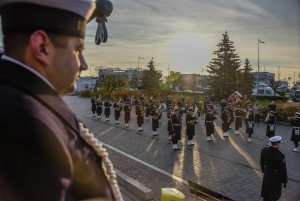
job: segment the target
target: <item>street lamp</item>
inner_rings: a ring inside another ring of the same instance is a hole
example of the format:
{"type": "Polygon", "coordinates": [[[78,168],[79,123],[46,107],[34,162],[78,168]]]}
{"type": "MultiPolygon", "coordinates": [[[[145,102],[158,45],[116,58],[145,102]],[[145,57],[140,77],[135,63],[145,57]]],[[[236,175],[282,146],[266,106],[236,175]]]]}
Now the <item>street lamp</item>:
{"type": "Polygon", "coordinates": [[[264,43],[266,42],[262,41],[258,38],[258,66],[257,79],[257,84],[259,82],[258,78],[259,76],[258,75],[260,71],[259,58],[259,45],[260,43],[264,43]]]}
{"type": "Polygon", "coordinates": [[[139,61],[140,59],[144,59],[144,58],[139,56],[138,59],[138,70],[139,68],[139,61]]]}

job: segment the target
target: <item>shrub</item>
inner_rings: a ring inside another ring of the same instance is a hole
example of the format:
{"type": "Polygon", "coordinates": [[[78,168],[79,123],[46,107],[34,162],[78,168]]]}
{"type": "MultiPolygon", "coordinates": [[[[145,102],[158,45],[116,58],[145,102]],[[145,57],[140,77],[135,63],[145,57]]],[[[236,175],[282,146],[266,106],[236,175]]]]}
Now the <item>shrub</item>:
{"type": "Polygon", "coordinates": [[[80,91],[80,96],[85,97],[91,97],[96,95],[96,94],[93,90],[87,89],[83,89],[85,90],[80,91]]]}
{"type": "Polygon", "coordinates": [[[257,100],[261,101],[262,100],[266,100],[273,101],[271,100],[277,101],[281,101],[285,102],[289,100],[289,97],[283,96],[252,96],[248,97],[252,100],[255,100],[253,101],[257,100]]]}
{"type": "MultiPolygon", "coordinates": [[[[295,115],[295,112],[299,112],[300,110],[300,103],[289,102],[287,103],[277,102],[277,118],[276,118],[278,122],[288,122],[288,117],[291,117],[295,115]]],[[[266,104],[266,102],[261,103],[260,101],[261,106],[262,105],[261,115],[265,120],[268,110],[268,104],[266,104]]]]}

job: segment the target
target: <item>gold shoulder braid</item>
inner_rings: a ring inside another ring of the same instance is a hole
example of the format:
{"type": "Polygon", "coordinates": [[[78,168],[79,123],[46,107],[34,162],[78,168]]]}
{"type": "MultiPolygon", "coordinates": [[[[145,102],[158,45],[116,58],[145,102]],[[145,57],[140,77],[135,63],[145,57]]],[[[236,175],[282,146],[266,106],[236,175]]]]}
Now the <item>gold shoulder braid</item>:
{"type": "Polygon", "coordinates": [[[99,157],[101,157],[103,163],[102,164],[106,175],[110,184],[112,190],[116,199],[116,201],[123,201],[123,200],[118,184],[116,179],[117,177],[116,173],[114,170],[113,165],[109,158],[108,157],[108,153],[99,140],[95,138],[94,134],[89,131],[89,129],[85,128],[83,124],[84,123],[79,123],[80,133],[81,137],[92,147],[99,157]]]}

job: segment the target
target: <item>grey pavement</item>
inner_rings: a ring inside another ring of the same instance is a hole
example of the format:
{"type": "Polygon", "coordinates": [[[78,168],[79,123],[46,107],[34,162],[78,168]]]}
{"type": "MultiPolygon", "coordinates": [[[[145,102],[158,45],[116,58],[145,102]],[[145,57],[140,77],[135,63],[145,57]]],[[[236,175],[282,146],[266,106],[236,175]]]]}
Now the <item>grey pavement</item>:
{"type": "MultiPolygon", "coordinates": [[[[107,148],[115,168],[148,187],[153,190],[154,200],[160,200],[160,189],[163,187],[173,187],[183,192],[186,196],[187,201],[199,200],[189,194],[186,181],[190,180],[214,191],[222,194],[234,200],[249,201],[261,200],[260,193],[262,178],[259,163],[261,149],[266,145],[267,141],[265,134],[266,125],[262,123],[256,124],[252,143],[245,142],[247,138],[244,128],[240,130],[242,134],[237,136],[231,131],[229,139],[223,139],[220,127],[221,123],[219,119],[216,122],[216,132],[213,136],[213,142],[207,142],[203,119],[196,127],[196,135],[194,138],[195,145],[191,148],[186,145],[185,132],[185,121],[183,121],[181,151],[173,151],[169,142],[166,125],[166,113],[163,114],[163,123],[160,124],[160,134],[158,138],[152,138],[151,120],[145,122],[144,127],[144,131],[141,135],[137,131],[135,112],[133,108],[129,128],[124,128],[123,112],[121,115],[120,124],[115,126],[113,112],[110,118],[112,120],[107,123],[102,120],[98,120],[92,117],[90,98],[82,98],[75,96],[69,96],[64,98],[71,109],[87,126],[97,137],[100,141],[107,145],[107,148]],[[174,178],[170,177],[173,174],[174,178]]],[[[294,144],[289,140],[291,134],[292,126],[277,125],[275,134],[283,136],[284,141],[280,150],[285,154],[288,174],[288,181],[287,188],[283,188],[281,201],[300,201],[300,153],[290,152],[294,144]]]]}

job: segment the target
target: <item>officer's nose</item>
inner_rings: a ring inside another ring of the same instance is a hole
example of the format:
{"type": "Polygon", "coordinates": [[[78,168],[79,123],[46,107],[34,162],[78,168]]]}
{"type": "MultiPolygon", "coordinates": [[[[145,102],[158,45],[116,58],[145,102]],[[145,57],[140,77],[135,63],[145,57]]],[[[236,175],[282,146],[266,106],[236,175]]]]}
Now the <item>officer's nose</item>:
{"type": "Polygon", "coordinates": [[[88,68],[88,66],[86,62],[82,53],[80,53],[79,57],[80,65],[80,69],[79,70],[81,71],[89,69],[88,68]]]}

